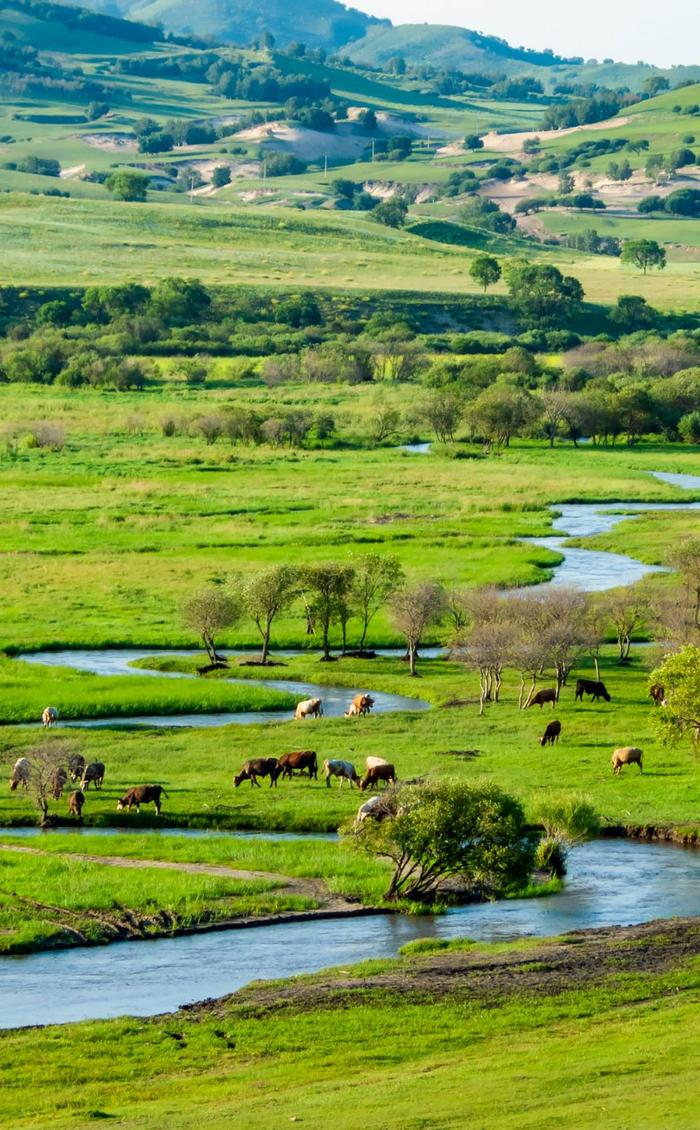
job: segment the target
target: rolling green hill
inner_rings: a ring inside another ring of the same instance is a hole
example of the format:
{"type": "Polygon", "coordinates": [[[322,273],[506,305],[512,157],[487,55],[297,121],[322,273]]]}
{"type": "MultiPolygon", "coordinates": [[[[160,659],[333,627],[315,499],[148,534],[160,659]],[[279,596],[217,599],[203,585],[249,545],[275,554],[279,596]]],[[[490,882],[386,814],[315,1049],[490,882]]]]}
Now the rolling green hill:
{"type": "Polygon", "coordinates": [[[363,34],[380,21],[334,0],[307,0],[301,5],[291,5],[281,0],[199,0],[195,5],[189,0],[87,0],[88,6],[99,11],[113,13],[146,23],[161,24],[171,32],[246,45],[266,32],[272,33],[277,43],[283,47],[293,41],[300,41],[308,45],[334,49],[363,34]]]}
{"type": "Polygon", "coordinates": [[[683,81],[700,81],[700,66],[680,66],[665,70],[644,63],[631,65],[608,60],[601,62],[586,62],[582,59],[563,59],[548,51],[533,51],[512,47],[501,39],[462,28],[427,24],[370,27],[364,37],[344,48],[344,54],[357,63],[372,66],[385,66],[391,58],[402,57],[409,64],[429,64],[437,68],[507,75],[527,74],[536,76],[548,90],[558,83],[594,83],[614,88],[624,84],[633,90],[641,90],[645,79],[653,75],[663,75],[673,85],[683,81]]]}

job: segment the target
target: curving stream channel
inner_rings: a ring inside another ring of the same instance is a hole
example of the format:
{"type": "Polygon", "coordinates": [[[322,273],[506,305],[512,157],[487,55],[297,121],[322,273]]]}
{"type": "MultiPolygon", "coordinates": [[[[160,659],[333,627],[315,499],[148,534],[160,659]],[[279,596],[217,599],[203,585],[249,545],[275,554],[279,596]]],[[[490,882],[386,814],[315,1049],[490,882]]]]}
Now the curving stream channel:
{"type": "MultiPolygon", "coordinates": [[[[439,918],[371,915],[355,919],[328,919],[273,925],[254,930],[232,930],[89,949],[66,950],[5,959],[0,962],[0,1028],[124,1015],[152,1015],[172,1010],[185,1003],[234,991],[254,979],[283,977],[368,958],[393,956],[404,943],[418,938],[468,936],[480,940],[501,940],[524,935],[545,936],[579,929],[636,923],[666,917],[700,914],[700,852],[680,847],[623,841],[595,841],[572,851],[566,890],[546,899],[512,900],[458,908],[439,918]]],[[[609,530],[635,512],[672,509],[700,510],[700,502],[568,504],[553,507],[555,536],[527,540],[562,552],[564,559],[548,583],[596,591],[633,583],[658,568],[622,555],[565,546],[567,537],[589,537],[609,530]]],[[[112,649],[33,653],[21,657],[24,661],[103,674],[165,674],[133,669],[134,659],[171,652],[154,649],[112,649]]],[[[71,724],[90,726],[202,726],[286,720],[284,711],[101,719],[71,724]]],[[[341,715],[356,690],[280,680],[252,680],[306,697],[322,696],[327,715],[341,715]]],[[[376,712],[424,710],[429,705],[417,699],[374,692],[376,712]]],[[[678,487],[700,491],[700,476],[657,473],[656,477],[678,487]]],[[[162,829],[152,835],[228,835],[162,829]]],[[[272,834],[260,837],[307,839],[312,851],[314,837],[272,834]]]]}
{"type": "Polygon", "coordinates": [[[594,841],[572,851],[567,887],[561,894],[543,899],[512,900],[465,906],[437,918],[382,915],[278,924],[255,929],[233,930],[2,959],[0,966],[0,1027],[5,1028],[125,1015],[146,1016],[171,1011],[186,1003],[231,992],[256,979],[270,979],[317,971],[324,967],[395,955],[403,944],[419,938],[470,937],[479,940],[505,940],[524,935],[549,936],[572,930],[636,923],[663,917],[695,915],[700,912],[700,852],[666,845],[636,844],[624,841],[594,841]]]}

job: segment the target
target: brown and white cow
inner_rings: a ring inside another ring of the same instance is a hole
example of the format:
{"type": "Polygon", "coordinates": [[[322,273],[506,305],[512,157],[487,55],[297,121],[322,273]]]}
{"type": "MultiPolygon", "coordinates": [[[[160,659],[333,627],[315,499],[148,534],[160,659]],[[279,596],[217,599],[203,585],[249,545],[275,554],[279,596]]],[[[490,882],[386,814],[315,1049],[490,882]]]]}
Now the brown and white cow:
{"type": "Polygon", "coordinates": [[[363,716],[369,714],[374,704],[374,699],[368,694],[362,693],[355,695],[348,709],[344,714],[345,717],[358,716],[363,716]]]}
{"type": "Polygon", "coordinates": [[[169,797],[163,786],[150,784],[130,788],[123,797],[117,801],[117,811],[126,809],[129,813],[134,806],[138,814],[141,804],[154,803],[156,815],[160,815],[162,796],[169,797]]]}

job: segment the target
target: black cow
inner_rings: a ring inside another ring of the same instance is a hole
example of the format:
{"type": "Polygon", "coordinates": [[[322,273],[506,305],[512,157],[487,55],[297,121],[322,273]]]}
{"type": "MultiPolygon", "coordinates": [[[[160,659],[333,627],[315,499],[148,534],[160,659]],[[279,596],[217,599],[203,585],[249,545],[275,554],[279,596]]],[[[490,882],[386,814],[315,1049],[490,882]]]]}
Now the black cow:
{"type": "Polygon", "coordinates": [[[575,701],[583,701],[583,694],[590,695],[595,702],[602,698],[607,702],[611,702],[611,697],[603,682],[583,679],[578,679],[576,683],[575,697],[575,701]]]}

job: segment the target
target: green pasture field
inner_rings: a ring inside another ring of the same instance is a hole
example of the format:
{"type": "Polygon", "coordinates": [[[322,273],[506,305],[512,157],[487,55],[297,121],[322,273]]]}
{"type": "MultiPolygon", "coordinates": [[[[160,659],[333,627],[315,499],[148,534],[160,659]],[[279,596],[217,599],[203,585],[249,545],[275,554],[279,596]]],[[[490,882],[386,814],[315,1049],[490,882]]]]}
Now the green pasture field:
{"type": "MultiPolygon", "coordinates": [[[[66,428],[66,446],[60,453],[26,449],[0,455],[0,508],[4,553],[0,558],[0,646],[17,650],[54,646],[141,644],[191,646],[197,641],[181,627],[179,608],[189,593],[205,584],[272,563],[349,559],[363,552],[395,553],[411,579],[438,579],[448,583],[514,585],[544,580],[560,555],[514,539],[551,533],[550,504],[566,501],[690,500],[695,496],[655,480],[648,472],[697,469],[694,452],[662,443],[612,449],[522,442],[488,458],[465,446],[459,460],[446,454],[414,455],[390,448],[368,450],[360,447],[376,393],[361,386],[291,385],[270,391],[238,376],[237,362],[220,361],[210,388],[192,390],[167,375],[139,394],[12,385],[1,389],[5,427],[19,430],[46,419],[66,428]],[[348,449],[304,451],[207,443],[188,431],[198,415],[243,403],[274,412],[276,406],[332,411],[348,449]],[[185,421],[181,432],[166,439],[160,425],[169,415],[185,421]]],[[[654,539],[644,547],[643,560],[663,564],[669,552],[668,530],[683,529],[688,517],[669,513],[654,526],[654,539]]],[[[298,609],[278,622],[276,644],[308,646],[304,618],[298,609]]],[[[255,647],[259,640],[252,623],[243,623],[221,642],[255,647]]],[[[399,642],[383,614],[372,625],[371,641],[378,645],[399,642]]],[[[623,550],[637,517],[609,534],[609,545],[623,550]]],[[[388,403],[404,404],[408,388],[387,386],[388,403]]]]}
{"type": "MultiPolygon", "coordinates": [[[[401,659],[343,660],[332,665],[319,663],[316,655],[289,660],[284,668],[268,669],[267,676],[417,696],[434,704],[427,712],[378,715],[360,719],[326,718],[315,721],[173,730],[62,730],[59,724],[45,737],[47,742],[70,740],[88,761],[100,759],[106,766],[104,787],[100,792],[88,791],[84,815],[85,824],[146,827],[161,825],[300,831],[335,831],[341,822],[355,813],[363,797],[356,789],[325,787],[322,770],[317,781],[299,778],[256,789],[245,782],[235,790],[232,778],[247,758],[278,756],[293,749],[315,749],[319,760],[336,757],[351,760],[361,772],[367,755],[380,755],[394,763],[400,780],[426,774],[494,783],[522,799],[527,812],[534,816],[539,801],[553,791],[576,790],[588,796],[605,824],[671,824],[686,826],[697,823],[700,788],[696,761],[688,743],[664,749],[658,738],[653,706],[648,696],[648,657],[645,649],[636,650],[630,668],[617,667],[610,647],[602,658],[601,675],[613,699],[610,703],[574,703],[575,677],[592,677],[592,662],[580,662],[553,713],[549,707],[518,711],[518,677],[507,671],[500,702],[479,718],[477,675],[444,658],[419,662],[420,679],[410,679],[401,659]],[[158,820],[147,807],[139,814],[116,813],[116,801],[128,787],[146,782],[160,782],[169,794],[158,820]],[[634,767],[616,778],[609,767],[613,748],[638,744],[646,755],[643,775],[634,767]],[[561,743],[543,751],[538,739],[552,716],[563,722],[561,743]]],[[[0,790],[0,822],[6,826],[37,822],[28,793],[0,790]]],[[[0,760],[6,770],[37,741],[36,731],[7,727],[0,730],[0,760]]],[[[66,820],[66,799],[50,804],[50,811],[66,820]]],[[[261,674],[246,668],[234,669],[233,674],[261,674]]],[[[553,685],[553,675],[546,674],[539,685],[553,685]]]]}
{"type": "Polygon", "coordinates": [[[124,940],[131,919],[139,938],[167,935],[190,928],[246,918],[314,910],[337,898],[379,906],[389,883],[389,864],[358,856],[337,843],[308,840],[285,842],[225,839],[206,839],[187,842],[168,837],[44,835],[38,841],[14,840],[9,833],[0,842],[0,955],[124,940]],[[171,869],[148,866],[151,861],[170,863],[171,869]],[[221,872],[231,868],[230,877],[221,872]]]}
{"type": "Polygon", "coordinates": [[[676,1130],[698,1123],[697,1033],[698,959],[673,949],[679,930],[654,934],[631,930],[610,938],[583,937],[458,947],[436,954],[417,954],[250,988],[193,1010],[144,1021],[125,1019],[0,1033],[0,1057],[5,1083],[0,1101],[4,1124],[12,1128],[89,1127],[98,1119],[113,1119],[125,1128],[192,1127],[194,1114],[213,1128],[275,1130],[291,1121],[314,1127],[332,1122],[340,1130],[358,1130],[369,1123],[391,1130],[452,1130],[467,1125],[505,1130],[535,1130],[563,1123],[587,1130],[606,1125],[676,1130]]]}
{"type": "MultiPolygon", "coordinates": [[[[110,866],[78,858],[14,853],[0,848],[0,955],[68,945],[105,943],[113,937],[110,927],[123,927],[126,916],[135,916],[140,936],[147,937],[232,918],[314,909],[316,900],[284,889],[284,879],[277,882],[256,877],[238,878],[151,868],[110,866]]],[[[81,841],[79,851],[88,850],[81,841]]]]}

